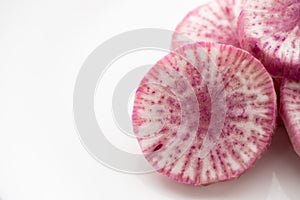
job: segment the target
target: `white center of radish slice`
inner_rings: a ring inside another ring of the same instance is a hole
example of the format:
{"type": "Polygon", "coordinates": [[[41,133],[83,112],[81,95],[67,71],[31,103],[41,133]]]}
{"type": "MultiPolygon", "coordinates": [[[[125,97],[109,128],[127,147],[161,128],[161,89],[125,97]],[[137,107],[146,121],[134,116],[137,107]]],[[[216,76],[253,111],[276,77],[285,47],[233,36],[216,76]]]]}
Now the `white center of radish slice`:
{"type": "MultiPolygon", "coordinates": [[[[226,97],[224,86],[221,75],[216,64],[215,64],[210,56],[206,57],[207,55],[202,49],[198,49],[197,52],[190,51],[186,51],[185,56],[189,58],[190,63],[194,66],[197,66],[199,71],[201,71],[201,75],[202,79],[208,90],[208,97],[211,103],[210,108],[210,119],[208,119],[209,124],[208,129],[204,137],[199,156],[201,159],[207,156],[211,150],[219,140],[224,124],[227,110],[226,97]],[[199,59],[195,59],[195,55],[200,55],[204,56],[203,60],[207,60],[207,63],[199,63],[199,59]]],[[[201,98],[199,103],[201,104],[201,98]]]]}
{"type": "Polygon", "coordinates": [[[201,159],[207,156],[210,151],[215,145],[218,140],[219,140],[225,121],[227,109],[225,92],[224,88],[223,83],[219,75],[215,76],[217,77],[213,77],[216,79],[214,85],[208,85],[208,89],[210,94],[211,104],[211,117],[209,126],[207,132],[206,136],[204,138],[202,146],[200,150],[200,154],[199,156],[201,159]]]}

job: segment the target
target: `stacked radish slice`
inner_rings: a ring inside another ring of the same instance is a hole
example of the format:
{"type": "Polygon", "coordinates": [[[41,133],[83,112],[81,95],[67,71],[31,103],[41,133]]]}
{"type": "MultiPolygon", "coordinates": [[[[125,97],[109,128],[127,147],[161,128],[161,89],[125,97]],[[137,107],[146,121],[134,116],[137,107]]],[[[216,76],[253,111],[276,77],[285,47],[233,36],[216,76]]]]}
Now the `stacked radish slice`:
{"type": "Polygon", "coordinates": [[[249,52],[256,57],[259,58],[269,72],[272,76],[285,78],[295,80],[300,80],[300,0],[250,0],[239,16],[239,36],[241,47],[249,52]]]}
{"type": "Polygon", "coordinates": [[[280,87],[280,112],[296,152],[300,155],[300,82],[300,48],[300,0],[222,0],[217,0],[192,10],[179,24],[176,28],[171,46],[172,52],[156,63],[145,76],[141,82],[136,92],[132,117],[133,129],[146,159],[160,173],[179,182],[196,185],[207,185],[217,182],[229,180],[238,177],[255,164],[270,144],[276,123],[277,107],[276,95],[274,85],[280,87]],[[271,80],[276,77],[276,83],[271,80]]]}
{"type": "Polygon", "coordinates": [[[238,16],[241,10],[244,0],[216,0],[200,6],[196,8],[187,14],[185,18],[178,24],[175,30],[175,34],[173,35],[172,46],[173,49],[181,46],[185,43],[189,43],[189,41],[211,41],[220,43],[225,44],[229,44],[238,47],[240,46],[238,41],[237,22],[238,16]],[[185,39],[184,36],[189,38],[190,40],[185,39]]]}
{"type": "Polygon", "coordinates": [[[280,92],[280,115],[281,115],[293,146],[296,152],[300,157],[300,83],[294,81],[284,80],[281,87],[280,92]]]}

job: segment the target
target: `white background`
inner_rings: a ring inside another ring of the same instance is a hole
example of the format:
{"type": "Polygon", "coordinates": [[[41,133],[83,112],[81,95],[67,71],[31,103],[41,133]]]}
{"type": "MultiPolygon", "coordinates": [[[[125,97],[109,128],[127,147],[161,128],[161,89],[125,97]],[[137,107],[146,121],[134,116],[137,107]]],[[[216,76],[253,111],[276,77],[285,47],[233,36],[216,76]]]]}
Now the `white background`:
{"type": "Polygon", "coordinates": [[[137,28],[164,28],[172,30],[185,14],[191,9],[205,1],[196,0],[183,1],[179,0],[123,0],[97,1],[85,0],[61,1],[55,0],[51,1],[27,0],[29,1],[4,0],[0,2],[0,135],[0,200],[37,200],[70,199],[74,200],[85,199],[93,200],[100,199],[218,199],[242,200],[246,199],[267,200],[298,200],[300,196],[300,160],[292,150],[284,130],[277,131],[270,149],[257,164],[238,180],[218,184],[201,188],[179,184],[157,174],[139,175],[123,174],[104,167],[91,157],[83,147],[75,130],[72,109],[72,96],[75,80],[82,64],[89,54],[100,44],[114,35],[137,28]]]}

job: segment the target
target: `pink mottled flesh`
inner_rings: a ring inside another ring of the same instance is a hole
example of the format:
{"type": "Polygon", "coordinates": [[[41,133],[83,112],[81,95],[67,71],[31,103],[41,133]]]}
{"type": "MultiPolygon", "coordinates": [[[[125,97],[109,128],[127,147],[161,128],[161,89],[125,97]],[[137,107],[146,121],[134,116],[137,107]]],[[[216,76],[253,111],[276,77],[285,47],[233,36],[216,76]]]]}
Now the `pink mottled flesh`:
{"type": "Polygon", "coordinates": [[[247,52],[231,45],[201,42],[186,45],[169,54],[156,63],[145,76],[142,80],[136,92],[132,117],[133,129],[146,159],[158,172],[178,182],[195,185],[207,185],[236,178],[240,176],[256,162],[269,146],[276,122],[277,107],[276,102],[276,96],[272,79],[260,62],[247,52]],[[203,154],[203,147],[210,148],[203,154]],[[205,142],[213,140],[209,145],[205,142]],[[221,100],[224,97],[224,102],[220,104],[221,100]],[[213,131],[220,129],[219,133],[213,131]],[[197,101],[193,101],[194,95],[197,101]],[[222,113],[225,107],[226,112],[222,113]],[[221,83],[222,87],[217,87],[221,83]],[[224,94],[221,98],[219,94],[224,94]]]}
{"type": "Polygon", "coordinates": [[[188,43],[198,42],[200,41],[215,42],[225,44],[229,44],[234,46],[239,47],[239,43],[237,33],[237,20],[239,13],[240,15],[241,8],[245,0],[216,0],[200,6],[189,12],[184,18],[177,26],[175,32],[173,36],[172,45],[172,49],[174,49],[188,43]]]}
{"type": "Polygon", "coordinates": [[[291,81],[285,80],[282,84],[280,91],[280,113],[284,123],[286,129],[289,135],[292,144],[296,153],[300,156],[300,82],[291,81]]]}
{"type": "Polygon", "coordinates": [[[248,51],[262,62],[272,76],[277,77],[286,78],[292,80],[300,80],[300,0],[252,0],[247,2],[240,15],[238,21],[238,28],[240,44],[242,48],[248,51]]]}

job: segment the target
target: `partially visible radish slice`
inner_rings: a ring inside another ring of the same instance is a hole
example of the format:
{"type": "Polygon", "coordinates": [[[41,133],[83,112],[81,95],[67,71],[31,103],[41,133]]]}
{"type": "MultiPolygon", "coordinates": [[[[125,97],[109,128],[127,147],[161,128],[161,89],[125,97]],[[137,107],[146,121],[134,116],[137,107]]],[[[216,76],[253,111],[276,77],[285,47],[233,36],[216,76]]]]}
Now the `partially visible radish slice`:
{"type": "Polygon", "coordinates": [[[248,51],[260,60],[265,66],[271,75],[275,77],[281,77],[296,80],[300,80],[300,0],[249,0],[241,13],[238,21],[240,44],[242,48],[248,51]]]}
{"type": "Polygon", "coordinates": [[[300,157],[300,82],[297,82],[285,80],[282,84],[280,92],[280,113],[291,141],[293,145],[295,151],[300,157]]]}
{"type": "Polygon", "coordinates": [[[188,43],[192,43],[190,41],[198,42],[201,41],[215,42],[225,44],[230,44],[239,47],[239,43],[237,35],[237,18],[240,13],[242,5],[245,0],[216,0],[209,3],[200,6],[189,12],[184,18],[177,26],[173,38],[172,45],[172,49],[174,49],[188,43]]]}
{"type": "Polygon", "coordinates": [[[171,53],[162,59],[146,74],[136,92],[132,117],[133,123],[133,128],[146,159],[160,173],[179,182],[195,185],[206,185],[239,177],[249,168],[253,166],[255,162],[269,146],[275,125],[276,113],[276,97],[273,83],[271,78],[261,63],[247,52],[229,45],[202,42],[184,46],[171,53]]]}

